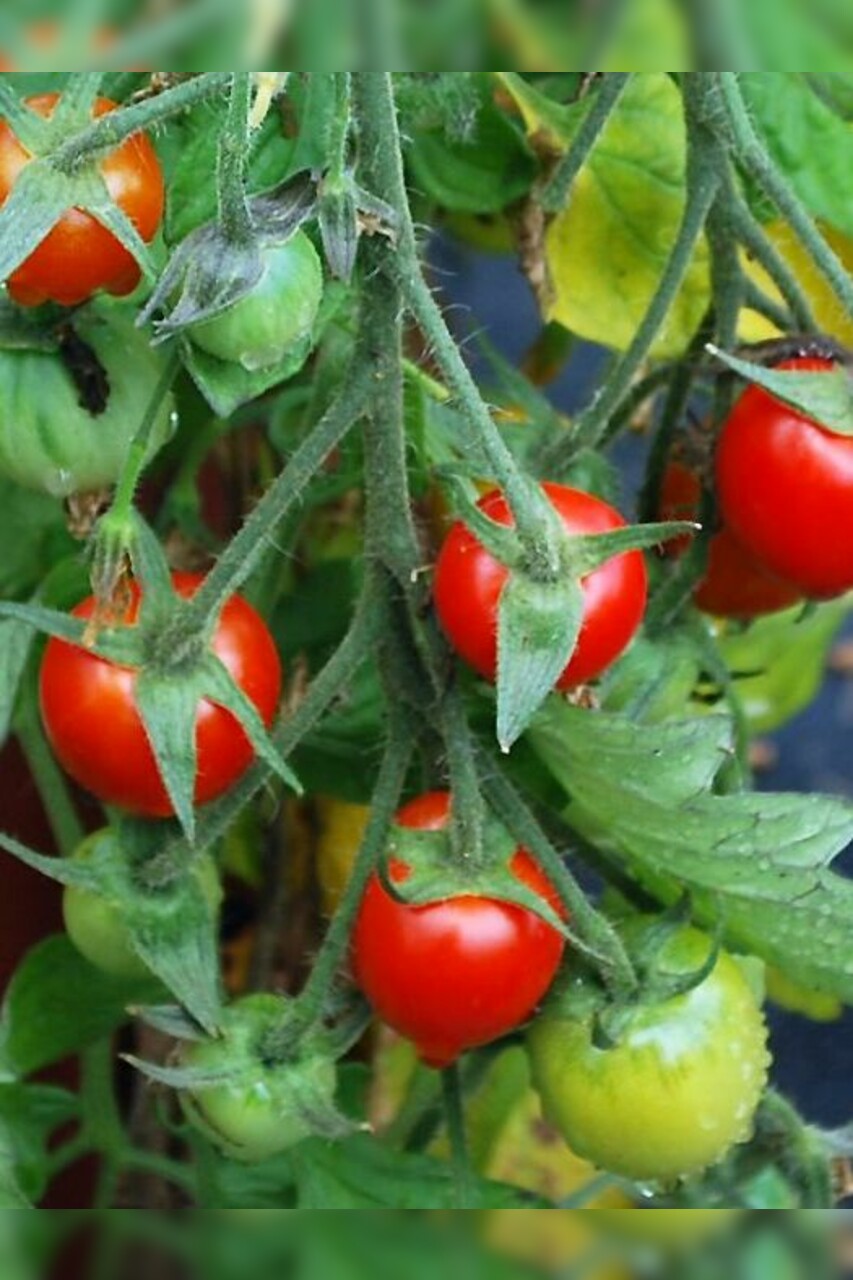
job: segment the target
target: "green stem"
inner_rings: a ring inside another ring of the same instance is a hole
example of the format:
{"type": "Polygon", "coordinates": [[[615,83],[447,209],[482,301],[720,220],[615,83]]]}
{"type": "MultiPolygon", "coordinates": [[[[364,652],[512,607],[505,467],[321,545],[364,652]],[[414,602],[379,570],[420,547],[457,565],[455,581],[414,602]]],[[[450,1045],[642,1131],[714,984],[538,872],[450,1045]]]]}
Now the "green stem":
{"type": "MultiPolygon", "coordinates": [[[[732,248],[735,236],[726,201],[719,192],[712,205],[707,219],[707,235],[711,258],[710,268],[716,339],[723,350],[729,350],[736,344],[738,320],[745,299],[745,283],[739,260],[732,248]]],[[[726,163],[725,155],[720,152],[722,163],[726,163]]]]}
{"type": "Polygon", "coordinates": [[[604,75],[588,112],[565,154],[541,194],[540,201],[546,211],[554,213],[560,210],[566,205],[571,187],[581,168],[588,158],[628,84],[632,73],[613,72],[604,75]]]}
{"type": "Polygon", "coordinates": [[[788,333],[797,327],[795,318],[788,307],[773,300],[752,280],[747,280],[745,286],[745,303],[746,307],[758,313],[783,333],[788,333]]]}
{"type": "Polygon", "coordinates": [[[336,72],[336,109],[330,124],[326,152],[328,156],[328,168],[327,179],[332,185],[341,181],[346,171],[348,159],[350,133],[352,121],[352,81],[350,72],[336,72]]]}
{"type": "Polygon", "coordinates": [[[485,812],[475,754],[471,735],[466,719],[464,702],[457,688],[452,686],[442,701],[441,718],[442,736],[446,747],[452,799],[452,823],[451,830],[454,852],[474,867],[481,861],[483,852],[483,831],[485,812]]]}
{"type": "Polygon", "coordinates": [[[453,1063],[442,1071],[442,1090],[446,1122],[450,1144],[457,1210],[467,1210],[475,1207],[472,1194],[472,1174],[466,1136],[460,1075],[458,1063],[453,1063]]]}
{"type": "Polygon", "coordinates": [[[194,1174],[185,1166],[165,1156],[136,1148],[128,1147],[120,1154],[120,1163],[123,1168],[147,1174],[173,1184],[194,1198],[196,1191],[196,1179],[194,1174]]]}
{"type": "Polygon", "coordinates": [[[217,192],[220,224],[231,240],[238,244],[245,244],[251,238],[252,220],[245,188],[245,171],[250,148],[248,123],[251,100],[252,73],[233,71],[228,112],[218,142],[217,192]]]}
{"type": "Polygon", "coordinates": [[[543,453],[542,464],[546,474],[560,470],[580,448],[595,446],[607,428],[610,418],[630,389],[633,378],[648,354],[684,279],[718,187],[719,176],[704,147],[693,137],[688,149],[687,178],[687,196],[679,231],[655,293],[630,345],[600,393],[578,417],[572,430],[543,453]]]}
{"type": "MultiPolygon", "coordinates": [[[[350,629],[338,648],[312,682],[305,697],[274,734],[275,746],[286,759],[319,721],[332,703],[346,687],[375,648],[382,629],[383,613],[379,606],[372,582],[368,581],[358,605],[350,629]]],[[[256,764],[221,800],[205,808],[200,815],[196,848],[208,848],[227,831],[238,814],[264,785],[269,777],[269,770],[263,764],[256,764]]]]}
{"type": "Polygon", "coordinates": [[[730,181],[725,196],[729,206],[729,214],[738,239],[746,250],[765,271],[779,289],[798,326],[806,332],[813,332],[817,328],[809,302],[796,276],[740,195],[730,181]]]}
{"type": "Polygon", "coordinates": [[[734,72],[720,72],[717,78],[737,157],[753,178],[757,181],[791,226],[819,269],[849,312],[853,312],[853,283],[844,266],[821,234],[808,211],[769,155],[752,124],[734,72]]]}
{"type": "Polygon", "coordinates": [[[65,776],[57,764],[44,735],[35,707],[34,698],[28,698],[16,722],[16,730],[20,744],[35,782],[57,846],[63,856],[70,856],[83,840],[85,832],[71,798],[65,776]]]}
{"type": "Polygon", "coordinates": [[[323,1016],[328,995],[336,979],[348,942],[354,920],[368,882],[386,846],[394,814],[398,806],[413,749],[409,726],[403,718],[392,713],[386,748],[371,801],[369,821],[346,888],[314,964],[309,978],[299,998],[298,1029],[309,1029],[323,1016]]]}
{"type": "Polygon", "coordinates": [[[496,483],[505,493],[532,570],[545,578],[557,577],[561,565],[562,531],[552,509],[536,486],[520,471],[491,416],[426,283],[422,273],[404,179],[399,132],[391,76],[383,72],[364,72],[354,77],[354,94],[363,154],[370,159],[373,192],[396,210],[398,239],[395,265],[402,293],[462,411],[479,440],[496,483]]]}
{"type": "Polygon", "coordinates": [[[130,444],[111,506],[109,516],[123,523],[131,516],[134,496],[149,455],[150,438],[164,401],[171,389],[180,367],[180,356],[175,347],[171,352],[149,402],[139,426],[130,444]]]}
{"type": "Polygon", "coordinates": [[[69,172],[87,159],[113,149],[134,133],[160,122],[222,93],[229,87],[233,72],[203,72],[194,78],[145,101],[125,107],[100,117],[85,129],[56,149],[52,155],[52,163],[62,171],[69,172]]]}
{"type": "Polygon", "coordinates": [[[518,841],[534,855],[553,884],[568,912],[571,925],[597,962],[605,981],[616,996],[631,995],[638,987],[637,978],[629,957],[617,933],[607,919],[594,908],[511,782],[495,769],[492,759],[483,752],[481,759],[481,778],[484,793],[495,811],[518,841]]]}
{"type": "Polygon", "coordinates": [[[246,519],[242,527],[225,549],[193,598],[187,615],[191,625],[210,625],[226,600],[248,578],[267,549],[277,524],[298,499],[328,455],[340,442],[365,407],[368,389],[368,371],[360,365],[346,380],[341,392],[246,519]]]}

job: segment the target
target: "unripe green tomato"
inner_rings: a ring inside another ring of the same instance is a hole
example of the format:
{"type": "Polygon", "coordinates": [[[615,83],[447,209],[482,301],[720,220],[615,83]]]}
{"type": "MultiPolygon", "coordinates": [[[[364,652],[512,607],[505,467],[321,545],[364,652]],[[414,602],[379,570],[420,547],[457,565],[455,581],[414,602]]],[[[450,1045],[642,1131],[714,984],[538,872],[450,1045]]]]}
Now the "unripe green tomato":
{"type": "MultiPolygon", "coordinates": [[[[534,1023],[528,1037],[534,1084],[542,1098],[544,1113],[574,1150],[599,1168],[634,1179],[668,1181],[699,1171],[719,1161],[734,1144],[748,1140],[769,1067],[766,1024],[746,976],[732,957],[722,952],[711,974],[685,994],[651,1005],[641,1004],[631,1011],[614,1048],[599,1048],[595,1042],[593,1017],[569,1017],[547,1012],[534,1023]]],[[[663,971],[679,974],[697,970],[707,958],[710,939],[690,927],[670,938],[658,958],[663,971]]]]}
{"type": "Polygon", "coordinates": [[[261,278],[248,294],[216,316],[188,327],[187,334],[195,346],[220,360],[238,363],[251,372],[276,365],[297,345],[309,337],[319,308],[323,289],[323,274],[319,257],[310,239],[302,230],[297,230],[286,242],[264,250],[264,266],[261,278]]]}
{"type": "MultiPolygon", "coordinates": [[[[104,411],[94,414],[80,404],[80,392],[59,354],[22,348],[0,348],[0,471],[20,485],[58,497],[99,490],[117,482],[130,445],[164,370],[164,357],[134,325],[133,313],[113,303],[101,302],[82,309],[74,318],[75,335],[92,348],[106,375],[109,387],[104,411]]],[[[171,395],[165,396],[152,429],[149,458],[167,441],[174,427],[174,407],[171,395]]]]}
{"type": "MultiPolygon", "coordinates": [[[[113,904],[91,890],[69,885],[64,888],[62,906],[66,931],[77,950],[92,964],[103,972],[116,977],[143,977],[149,973],[148,967],[132,946],[127,928],[113,904]]],[[[217,869],[212,859],[205,857],[199,861],[196,873],[204,894],[212,909],[217,909],[221,898],[221,888],[217,869]]],[[[87,837],[74,852],[73,860],[84,861],[91,857],[100,840],[113,837],[108,827],[87,837]]]]}
{"type": "Polygon", "coordinates": [[[298,1106],[299,1076],[310,1079],[312,1097],[322,1099],[332,1106],[336,1087],[336,1073],[333,1061],[319,1057],[293,1064],[265,1062],[261,1049],[264,1034],[281,1018],[284,1002],[280,997],[261,993],[241,998],[223,1011],[220,1038],[189,1043],[183,1051],[182,1066],[206,1070],[234,1070],[234,1079],[225,1084],[184,1090],[180,1099],[188,1122],[229,1158],[249,1164],[271,1158],[309,1137],[313,1130],[298,1106]]]}

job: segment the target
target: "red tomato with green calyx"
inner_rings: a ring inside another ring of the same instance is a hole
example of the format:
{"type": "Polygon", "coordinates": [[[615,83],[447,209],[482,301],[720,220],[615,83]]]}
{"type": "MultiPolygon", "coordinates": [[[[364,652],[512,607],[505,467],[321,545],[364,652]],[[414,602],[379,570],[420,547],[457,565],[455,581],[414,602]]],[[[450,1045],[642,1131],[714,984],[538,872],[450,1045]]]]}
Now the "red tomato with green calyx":
{"type": "MultiPolygon", "coordinates": [[[[797,588],[768,573],[740,544],[727,528],[722,528],[710,538],[706,574],[694,592],[695,603],[704,612],[723,618],[749,619],[790,607],[799,600],[801,594],[797,588]]],[[[681,462],[672,461],[665,472],[660,494],[660,516],[662,520],[695,519],[699,511],[701,495],[700,481],[695,473],[681,462]]],[[[691,538],[674,538],[665,548],[670,554],[680,554],[688,548],[691,538]]]]}
{"type": "MultiPolygon", "coordinates": [[[[434,598],[439,620],[455,651],[485,679],[495,682],[497,667],[497,626],[499,599],[509,573],[484,547],[461,520],[452,526],[441,548],[435,571],[434,598]]],[[[632,550],[613,557],[583,577],[584,611],[581,631],[573,655],[556,684],[558,689],[567,689],[596,678],[622,654],[642,622],[647,596],[647,575],[642,553],[632,550]]],[[[541,487],[570,534],[581,535],[601,533],[625,527],[625,521],[615,509],[594,495],[547,481],[541,487]]],[[[490,519],[505,526],[515,523],[503,493],[495,490],[484,496],[477,505],[490,519]]]]}
{"type": "MultiPolygon", "coordinates": [[[[413,1041],[423,1062],[438,1069],[448,1066],[465,1050],[486,1044],[510,1032],[529,1018],[553,981],[565,945],[559,932],[534,912],[512,903],[471,894],[414,907],[393,899],[374,874],[365,893],[353,932],[352,961],[355,979],[382,1019],[397,1032],[413,1041]]],[[[449,793],[433,792],[418,797],[399,811],[396,821],[402,826],[422,830],[441,830],[449,822],[451,799],[449,793]]],[[[519,847],[510,862],[513,875],[559,913],[565,915],[553,886],[527,851],[519,847]]],[[[411,871],[400,859],[392,859],[389,869],[393,882],[403,884],[411,871]]]]}
{"type": "MultiPolygon", "coordinates": [[[[140,269],[134,257],[94,215],[77,208],[68,208],[26,260],[11,274],[6,283],[11,297],[21,305],[32,306],[51,301],[67,306],[78,305],[100,289],[121,297],[133,291],[140,279],[140,269]]],[[[164,179],[154,147],[146,135],[137,132],[100,160],[100,171],[112,201],[126,214],[144,241],[151,241],[160,225],[164,204],[164,179]]],[[[0,120],[0,205],[6,201],[19,177],[33,157],[18,140],[9,123],[0,120]]],[[[50,118],[61,95],[49,93],[26,98],[26,105],[38,115],[50,118]]],[[[97,118],[116,109],[117,104],[106,98],[97,98],[92,114],[97,118]]]]}
{"type": "MultiPolygon", "coordinates": [[[[40,700],[44,727],[55,754],[71,776],[100,799],[144,817],[169,817],[174,811],[154,758],[135,700],[136,671],[116,665],[82,648],[56,638],[47,643],[40,676],[40,700]]],[[[273,722],[281,692],[281,667],[274,641],[261,617],[242,597],[235,595],[226,600],[212,637],[212,649],[269,726],[273,722]]],[[[199,703],[196,721],[197,767],[194,802],[201,805],[223,793],[244,773],[254,757],[250,741],[230,712],[204,699],[199,703]]],[[[173,588],[183,597],[192,596],[204,577],[200,574],[176,573],[172,575],[173,588]]],[[[122,624],[135,624],[141,591],[131,583],[131,600],[122,624]]],[[[91,618],[95,607],[94,597],[88,597],[72,611],[77,618],[91,618]]]]}
{"type": "MultiPolygon", "coordinates": [[[[754,384],[741,394],[726,421],[719,439],[716,462],[717,487],[723,520],[738,540],[766,569],[796,586],[804,596],[816,599],[832,598],[853,587],[853,539],[848,535],[853,526],[853,437],[835,434],[754,384]]],[[[779,370],[827,372],[836,367],[829,358],[799,357],[779,363],[779,370]]]]}

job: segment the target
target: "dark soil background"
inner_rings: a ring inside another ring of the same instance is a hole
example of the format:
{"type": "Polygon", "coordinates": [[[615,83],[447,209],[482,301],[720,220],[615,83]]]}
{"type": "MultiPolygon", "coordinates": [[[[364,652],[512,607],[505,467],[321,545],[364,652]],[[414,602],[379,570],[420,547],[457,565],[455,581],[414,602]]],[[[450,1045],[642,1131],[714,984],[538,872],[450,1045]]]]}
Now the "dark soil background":
{"type": "MultiPolygon", "coordinates": [[[[482,333],[507,357],[518,363],[539,332],[540,322],[533,298],[514,258],[481,254],[442,237],[434,242],[431,255],[435,283],[439,286],[458,335],[472,334],[468,352],[472,365],[477,366],[476,333],[482,333]]],[[[833,1127],[853,1121],[853,1009],[837,1022],[820,1024],[770,1007],[776,1084],[812,1122],[833,1127]]],[[[771,767],[761,773],[756,784],[767,790],[821,791],[853,796],[853,679],[828,673],[818,699],[772,737],[775,759],[771,767]]],[[[547,388],[547,394],[558,409],[571,413],[584,403],[606,356],[600,348],[578,343],[560,377],[547,388]]],[[[642,464],[642,443],[631,439],[620,441],[615,456],[626,478],[626,495],[635,488],[642,464]]],[[[838,636],[853,642],[852,618],[838,636]]],[[[853,850],[849,850],[842,863],[853,873],[853,850]]]]}

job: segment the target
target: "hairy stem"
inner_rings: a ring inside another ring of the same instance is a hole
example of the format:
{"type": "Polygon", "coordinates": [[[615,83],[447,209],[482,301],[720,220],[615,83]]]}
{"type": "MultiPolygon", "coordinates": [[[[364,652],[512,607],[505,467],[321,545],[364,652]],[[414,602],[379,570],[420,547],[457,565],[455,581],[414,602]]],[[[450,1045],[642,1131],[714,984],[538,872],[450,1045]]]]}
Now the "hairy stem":
{"type": "Polygon", "coordinates": [[[239,244],[248,242],[251,236],[252,222],[245,186],[245,171],[250,148],[249,141],[249,116],[252,93],[252,74],[247,72],[233,72],[229,108],[218,142],[217,191],[220,223],[230,239],[239,244]]]}
{"type": "Polygon", "coordinates": [[[567,202],[571,187],[581,168],[586,161],[611,116],[631,77],[631,72],[614,72],[605,74],[584,120],[565,154],[542,192],[540,202],[547,212],[556,212],[563,208],[567,202]]]}

